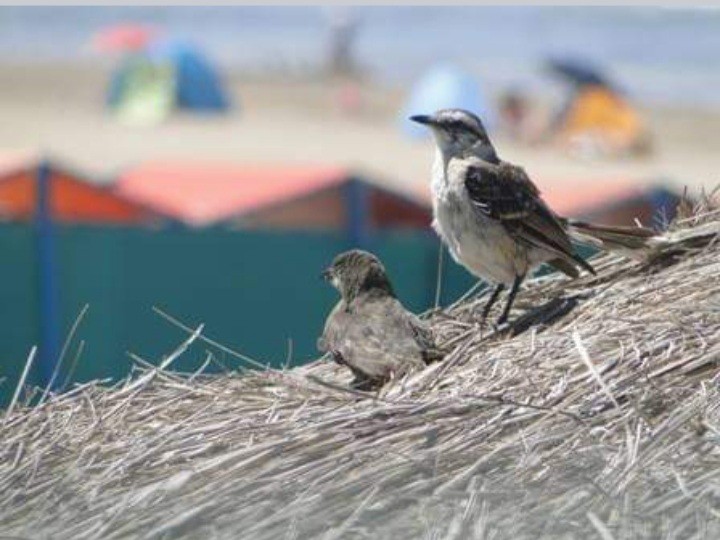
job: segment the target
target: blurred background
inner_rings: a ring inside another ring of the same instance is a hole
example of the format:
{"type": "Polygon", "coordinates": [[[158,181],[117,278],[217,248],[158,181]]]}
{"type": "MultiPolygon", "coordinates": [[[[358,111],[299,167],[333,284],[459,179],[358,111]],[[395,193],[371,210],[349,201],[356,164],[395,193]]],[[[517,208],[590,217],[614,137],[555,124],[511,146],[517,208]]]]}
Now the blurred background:
{"type": "MultiPolygon", "coordinates": [[[[402,301],[417,312],[456,301],[475,281],[446,256],[439,271],[439,242],[430,229],[429,181],[433,152],[430,139],[407,122],[407,116],[446,107],[464,107],[482,115],[503,159],[523,165],[558,213],[613,224],[641,223],[662,229],[686,186],[690,194],[718,183],[720,120],[720,11],[715,9],[591,7],[0,7],[0,247],[0,405],[10,398],[32,345],[40,346],[26,382],[58,390],[91,378],[119,379],[133,368],[129,352],[154,363],[183,339],[184,331],[152,310],[155,305],[192,328],[205,322],[205,335],[266,365],[296,365],[316,358],[315,340],[337,295],[318,276],[337,252],[357,245],[374,251],[385,261],[402,301]]],[[[182,370],[233,369],[248,365],[216,347],[196,345],[175,367],[182,370]]]]}

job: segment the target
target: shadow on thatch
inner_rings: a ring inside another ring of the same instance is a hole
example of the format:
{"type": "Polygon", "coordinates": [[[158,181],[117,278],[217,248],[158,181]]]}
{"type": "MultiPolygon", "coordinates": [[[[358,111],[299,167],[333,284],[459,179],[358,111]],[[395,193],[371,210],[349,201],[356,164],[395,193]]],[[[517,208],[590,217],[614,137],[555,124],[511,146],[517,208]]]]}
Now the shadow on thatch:
{"type": "Polygon", "coordinates": [[[443,344],[453,350],[445,360],[369,396],[345,388],[351,377],[330,362],[319,361],[296,369],[215,376],[174,374],[166,369],[191,341],[205,339],[199,328],[159,369],[146,366],[130,380],[109,389],[97,383],[83,384],[32,409],[17,406],[0,423],[0,535],[63,538],[171,537],[276,538],[720,538],[720,429],[718,377],[720,342],[720,212],[702,207],[697,216],[678,221],[649,258],[633,262],[609,254],[594,260],[599,275],[573,280],[550,275],[530,282],[519,299],[513,332],[498,333],[480,328],[476,318],[484,298],[474,298],[429,315],[443,344]]]}

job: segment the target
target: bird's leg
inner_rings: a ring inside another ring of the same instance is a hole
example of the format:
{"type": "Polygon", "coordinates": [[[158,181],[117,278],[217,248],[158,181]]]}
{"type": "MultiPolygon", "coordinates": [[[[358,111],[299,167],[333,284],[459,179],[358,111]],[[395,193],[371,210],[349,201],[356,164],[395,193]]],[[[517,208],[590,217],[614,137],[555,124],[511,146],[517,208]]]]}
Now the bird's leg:
{"type": "Polygon", "coordinates": [[[497,322],[498,326],[502,325],[507,321],[512,305],[522,283],[524,279],[525,275],[516,276],[509,294],[507,302],[504,310],[497,322]]]}
{"type": "Polygon", "coordinates": [[[500,283],[495,288],[487,302],[484,307],[482,311],[481,318],[482,323],[484,324],[487,318],[492,307],[497,300],[501,292],[504,290],[505,286],[504,284],[500,283]]]}

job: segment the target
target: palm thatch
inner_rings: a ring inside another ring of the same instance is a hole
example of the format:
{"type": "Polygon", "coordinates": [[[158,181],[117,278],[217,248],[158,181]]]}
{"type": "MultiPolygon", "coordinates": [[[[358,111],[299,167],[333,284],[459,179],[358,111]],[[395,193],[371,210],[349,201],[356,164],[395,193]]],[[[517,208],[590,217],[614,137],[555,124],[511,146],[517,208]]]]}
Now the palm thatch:
{"type": "Polygon", "coordinates": [[[218,376],[171,373],[172,362],[192,341],[205,339],[200,328],[158,367],[145,365],[127,380],[110,388],[97,382],[80,385],[63,395],[51,395],[33,409],[15,403],[0,422],[0,535],[27,538],[443,538],[720,538],[720,245],[720,212],[707,207],[675,224],[651,256],[636,262],[605,254],[593,262],[599,274],[571,281],[554,275],[536,279],[524,290],[514,315],[521,318],[509,334],[483,329],[477,320],[482,294],[428,315],[450,354],[445,360],[369,395],[346,389],[350,376],[332,363],[321,360],[296,369],[253,371],[218,376]]]}

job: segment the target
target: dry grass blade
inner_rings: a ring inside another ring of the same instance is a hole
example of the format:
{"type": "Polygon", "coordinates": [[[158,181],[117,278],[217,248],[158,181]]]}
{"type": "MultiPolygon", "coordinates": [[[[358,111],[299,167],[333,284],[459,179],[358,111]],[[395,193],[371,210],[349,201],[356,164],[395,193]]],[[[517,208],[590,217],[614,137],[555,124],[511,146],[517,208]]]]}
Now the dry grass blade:
{"type": "Polygon", "coordinates": [[[83,319],[86,313],[89,308],[89,304],[85,304],[75,320],[62,347],[59,358],[58,358],[50,378],[44,390],[39,402],[40,403],[44,402],[49,392],[53,389],[55,382],[68,350],[69,346],[73,339],[79,325],[83,319]]]}
{"type": "Polygon", "coordinates": [[[573,333],[573,339],[578,350],[580,356],[593,377],[597,382],[599,386],[617,409],[621,409],[619,404],[608,387],[604,382],[600,374],[593,364],[578,332],[575,330],[573,333]]]}
{"type": "Polygon", "coordinates": [[[37,347],[32,347],[27,359],[20,378],[17,385],[10,403],[6,411],[4,419],[4,423],[7,423],[7,421],[11,416],[18,400],[20,393],[22,390],[37,352],[37,347]]]}

